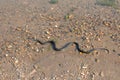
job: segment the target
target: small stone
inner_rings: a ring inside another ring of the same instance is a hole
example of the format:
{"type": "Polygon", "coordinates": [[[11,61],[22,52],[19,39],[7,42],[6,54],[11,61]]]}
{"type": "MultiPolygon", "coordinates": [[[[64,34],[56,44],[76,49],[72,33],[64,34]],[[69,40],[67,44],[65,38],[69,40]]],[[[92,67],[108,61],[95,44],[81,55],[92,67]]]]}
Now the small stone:
{"type": "Polygon", "coordinates": [[[96,40],[101,41],[101,39],[99,38],[96,40]]]}
{"type": "Polygon", "coordinates": [[[100,61],[98,59],[94,59],[96,60],[94,61],[98,63],[100,61]]]}
{"type": "Polygon", "coordinates": [[[94,74],[90,75],[92,76],[92,80],[95,80],[94,77],[95,79],[95,75],[94,74]]]}
{"type": "Polygon", "coordinates": [[[50,39],[50,36],[47,36],[47,39],[50,39]]]}
{"type": "Polygon", "coordinates": [[[16,65],[19,61],[17,60],[19,59],[15,60],[16,65]]]}
{"type": "Polygon", "coordinates": [[[48,31],[44,32],[47,34],[50,34],[50,32],[48,31]]]}
{"type": "Polygon", "coordinates": [[[116,52],[116,50],[113,50],[113,52],[116,52]]]}
{"type": "Polygon", "coordinates": [[[77,79],[75,80],[81,80],[81,77],[77,77],[77,79]]]}
{"type": "Polygon", "coordinates": [[[5,54],[6,57],[8,57],[8,54],[5,54]]]}
{"type": "Polygon", "coordinates": [[[41,52],[44,52],[46,50],[43,48],[42,47],[41,52]]]}
{"type": "Polygon", "coordinates": [[[63,75],[60,75],[60,77],[63,77],[63,75]]]}
{"type": "Polygon", "coordinates": [[[120,57],[120,54],[117,55],[120,57]]]}
{"type": "Polygon", "coordinates": [[[68,73],[71,71],[67,70],[67,74],[68,73]]]}
{"type": "Polygon", "coordinates": [[[36,48],[36,52],[39,52],[39,50],[40,49],[36,48]]]}
{"type": "Polygon", "coordinates": [[[88,36],[87,38],[86,36],[86,40],[89,40],[88,36]]]}
{"type": "Polygon", "coordinates": [[[85,76],[84,75],[86,74],[82,72],[81,75],[85,76]]]}
{"type": "Polygon", "coordinates": [[[12,49],[12,45],[8,45],[9,50],[11,47],[12,49]]]}
{"type": "Polygon", "coordinates": [[[25,30],[26,33],[31,33],[27,30],[25,30]]]}
{"type": "Polygon", "coordinates": [[[94,57],[95,56],[97,55],[98,57],[99,53],[99,52],[95,50],[93,53],[94,57]]]}
{"type": "Polygon", "coordinates": [[[51,80],[56,80],[57,75],[56,77],[56,75],[52,77],[51,80]]]}
{"type": "Polygon", "coordinates": [[[118,27],[120,28],[120,24],[118,27]]]}
{"type": "Polygon", "coordinates": [[[19,28],[16,28],[17,31],[21,31],[21,28],[17,27],[19,28]]]}
{"type": "Polygon", "coordinates": [[[51,10],[55,9],[53,8],[52,6],[51,10]]]}
{"type": "Polygon", "coordinates": [[[70,14],[69,15],[69,19],[73,19],[74,17],[74,15],[70,14]]]}
{"type": "Polygon", "coordinates": [[[58,26],[59,25],[55,25],[56,29],[58,26]]]}
{"type": "Polygon", "coordinates": [[[34,48],[35,47],[31,47],[32,51],[34,48]]]}
{"type": "Polygon", "coordinates": [[[32,75],[37,72],[35,68],[34,70],[31,71],[29,75],[31,76],[32,75]]]}
{"type": "Polygon", "coordinates": [[[84,64],[83,65],[82,63],[81,68],[84,69],[88,68],[88,65],[84,64]]]}
{"type": "Polygon", "coordinates": [[[104,73],[102,71],[98,74],[102,77],[104,77],[104,73]]]}

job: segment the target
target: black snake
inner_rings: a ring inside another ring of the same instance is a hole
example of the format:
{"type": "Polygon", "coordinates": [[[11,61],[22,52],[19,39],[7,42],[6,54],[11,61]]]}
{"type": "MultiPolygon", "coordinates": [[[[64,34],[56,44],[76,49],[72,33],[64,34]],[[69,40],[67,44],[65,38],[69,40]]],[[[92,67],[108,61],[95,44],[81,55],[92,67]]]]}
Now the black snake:
{"type": "Polygon", "coordinates": [[[33,41],[35,41],[41,44],[42,45],[49,44],[47,43],[51,44],[52,48],[56,51],[60,51],[65,48],[72,44],[74,44],[76,49],[79,50],[77,51],[83,53],[88,54],[96,50],[106,50],[109,54],[109,50],[105,48],[94,48],[87,51],[85,51],[81,49],[80,48],[79,44],[76,42],[69,42],[65,44],[65,45],[60,48],[57,48],[56,45],[55,41],[52,40],[50,41],[43,42],[37,39],[33,38],[27,38],[33,41]]]}

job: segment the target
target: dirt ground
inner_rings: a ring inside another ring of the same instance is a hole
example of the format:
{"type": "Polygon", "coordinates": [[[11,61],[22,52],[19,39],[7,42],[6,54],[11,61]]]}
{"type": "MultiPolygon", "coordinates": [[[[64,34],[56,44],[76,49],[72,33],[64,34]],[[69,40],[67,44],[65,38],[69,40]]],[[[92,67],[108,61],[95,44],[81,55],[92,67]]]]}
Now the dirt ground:
{"type": "Polygon", "coordinates": [[[58,3],[54,4],[49,3],[49,0],[0,0],[0,80],[120,80],[120,10],[118,7],[117,9],[107,6],[97,5],[95,0],[58,0],[58,3]],[[38,39],[42,41],[54,40],[59,48],[68,42],[77,41],[83,50],[88,50],[94,48],[107,48],[109,51],[109,53],[103,50],[98,50],[93,52],[89,54],[81,54],[76,51],[74,45],[70,46],[62,51],[57,52],[53,50],[49,44],[41,45],[35,42],[28,39],[29,37],[33,37],[38,39]]]}

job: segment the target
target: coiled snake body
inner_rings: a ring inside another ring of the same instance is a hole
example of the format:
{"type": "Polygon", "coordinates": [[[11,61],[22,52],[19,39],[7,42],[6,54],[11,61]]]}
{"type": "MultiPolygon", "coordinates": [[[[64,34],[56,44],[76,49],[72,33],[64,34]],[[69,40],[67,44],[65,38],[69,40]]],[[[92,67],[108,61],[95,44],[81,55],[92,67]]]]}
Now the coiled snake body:
{"type": "Polygon", "coordinates": [[[56,42],[52,40],[50,41],[43,42],[37,39],[31,38],[29,38],[30,40],[35,41],[41,44],[42,45],[49,44],[47,43],[51,44],[52,48],[56,51],[61,51],[63,49],[68,47],[69,45],[74,44],[76,49],[79,50],[77,51],[83,53],[88,54],[96,50],[106,50],[109,54],[109,50],[105,48],[94,48],[87,51],[85,51],[81,49],[80,48],[79,44],[76,42],[69,42],[65,44],[65,45],[60,48],[57,48],[55,43],[56,42]]]}

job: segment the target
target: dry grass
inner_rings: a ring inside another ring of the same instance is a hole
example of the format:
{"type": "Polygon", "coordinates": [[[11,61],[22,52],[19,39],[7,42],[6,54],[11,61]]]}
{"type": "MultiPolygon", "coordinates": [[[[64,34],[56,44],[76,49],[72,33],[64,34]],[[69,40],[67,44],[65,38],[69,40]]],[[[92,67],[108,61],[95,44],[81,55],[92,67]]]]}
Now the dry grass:
{"type": "Polygon", "coordinates": [[[96,0],[96,3],[99,5],[106,6],[110,6],[114,8],[117,8],[117,0],[96,0]]]}
{"type": "Polygon", "coordinates": [[[58,0],[50,0],[51,5],[52,4],[54,4],[58,3],[58,0]]]}

